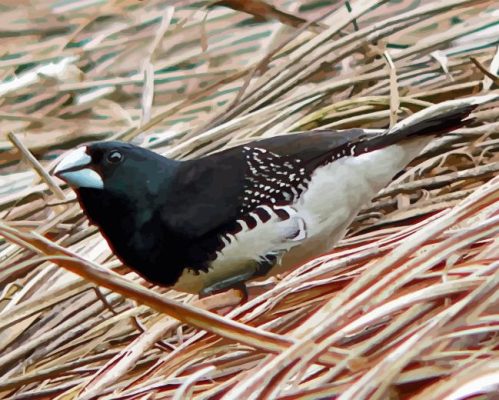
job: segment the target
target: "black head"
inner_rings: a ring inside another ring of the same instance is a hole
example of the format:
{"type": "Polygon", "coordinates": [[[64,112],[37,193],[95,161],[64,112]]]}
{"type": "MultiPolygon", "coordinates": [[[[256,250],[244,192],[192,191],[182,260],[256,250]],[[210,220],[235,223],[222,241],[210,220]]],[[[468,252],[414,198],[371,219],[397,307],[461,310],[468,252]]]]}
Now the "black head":
{"type": "Polygon", "coordinates": [[[66,182],[76,190],[85,189],[101,190],[116,194],[124,193],[129,194],[134,192],[143,193],[157,190],[157,186],[171,174],[177,163],[153,152],[125,142],[110,141],[108,142],[97,142],[80,147],[68,153],[56,167],[54,174],[66,182]]]}
{"type": "Polygon", "coordinates": [[[132,214],[139,219],[145,219],[151,216],[143,214],[148,210],[152,210],[158,202],[164,201],[164,197],[168,195],[168,188],[180,162],[171,160],[153,152],[125,142],[111,141],[107,142],[97,142],[80,147],[68,153],[56,167],[54,174],[69,184],[75,191],[82,206],[90,220],[102,228],[118,218],[132,214]]]}

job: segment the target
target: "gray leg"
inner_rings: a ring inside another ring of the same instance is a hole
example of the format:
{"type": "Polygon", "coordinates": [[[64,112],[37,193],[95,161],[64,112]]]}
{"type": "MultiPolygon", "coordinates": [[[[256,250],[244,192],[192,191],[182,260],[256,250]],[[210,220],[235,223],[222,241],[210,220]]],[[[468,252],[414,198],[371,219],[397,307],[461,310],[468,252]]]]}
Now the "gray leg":
{"type": "Polygon", "coordinates": [[[229,290],[230,289],[237,289],[242,291],[244,296],[244,302],[247,298],[247,291],[245,282],[254,278],[266,276],[271,269],[275,264],[277,260],[277,257],[273,255],[268,255],[270,256],[264,257],[264,261],[259,262],[255,270],[252,269],[246,273],[239,275],[233,276],[215,283],[202,289],[199,294],[199,297],[204,297],[229,290]]]}
{"type": "Polygon", "coordinates": [[[244,299],[247,298],[247,291],[246,287],[245,282],[253,277],[255,271],[250,271],[250,272],[240,275],[233,276],[229,278],[219,281],[213,284],[202,289],[199,294],[200,298],[212,295],[218,293],[226,291],[230,289],[240,289],[243,293],[244,299]]]}

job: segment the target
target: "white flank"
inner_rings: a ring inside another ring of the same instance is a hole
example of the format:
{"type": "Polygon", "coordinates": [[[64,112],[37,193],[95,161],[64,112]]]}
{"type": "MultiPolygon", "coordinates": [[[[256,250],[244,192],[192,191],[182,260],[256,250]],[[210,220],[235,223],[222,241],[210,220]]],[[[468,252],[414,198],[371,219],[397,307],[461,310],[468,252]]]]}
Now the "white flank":
{"type": "Polygon", "coordinates": [[[308,261],[313,258],[331,249],[343,236],[347,228],[363,206],[369,203],[374,196],[391,181],[394,175],[408,164],[431,141],[431,137],[416,139],[365,154],[355,157],[345,157],[316,170],[312,176],[308,189],[294,206],[298,213],[304,220],[307,231],[307,240],[301,245],[289,251],[283,258],[281,264],[272,269],[271,274],[281,273],[308,261]]]}
{"type": "Polygon", "coordinates": [[[273,212],[270,220],[263,224],[257,217],[258,225],[250,231],[242,221],[243,230],[230,238],[230,242],[218,254],[209,271],[196,274],[191,271],[185,270],[174,288],[178,290],[197,293],[205,287],[233,276],[245,274],[248,270],[256,268],[258,259],[272,253],[284,253],[280,263],[272,268],[268,276],[274,275],[289,270],[332,248],[344,234],[346,229],[361,209],[366,204],[383,188],[390,182],[394,175],[408,164],[431,141],[431,137],[416,139],[358,156],[342,158],[316,170],[312,176],[308,188],[290,210],[291,218],[282,222],[273,212]],[[293,239],[288,239],[293,232],[299,232],[293,239]]]}
{"type": "Polygon", "coordinates": [[[230,241],[225,239],[226,246],[217,254],[217,258],[212,263],[208,272],[201,272],[197,274],[190,270],[185,269],[173,289],[194,293],[198,293],[201,289],[228,278],[248,273],[250,269],[256,270],[258,262],[263,260],[265,256],[273,254],[278,255],[287,251],[291,248],[300,244],[300,240],[306,237],[305,233],[300,230],[304,228],[303,222],[293,210],[289,210],[290,218],[283,221],[272,211],[270,219],[264,223],[254,214],[257,224],[253,229],[249,229],[244,221],[239,221],[243,229],[236,234],[229,237],[230,241]]]}

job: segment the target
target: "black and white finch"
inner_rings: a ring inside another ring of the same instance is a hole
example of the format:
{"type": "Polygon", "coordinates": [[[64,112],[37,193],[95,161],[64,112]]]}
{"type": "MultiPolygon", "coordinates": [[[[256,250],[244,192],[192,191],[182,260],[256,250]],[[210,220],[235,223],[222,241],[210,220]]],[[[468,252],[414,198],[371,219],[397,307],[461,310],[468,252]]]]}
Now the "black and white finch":
{"type": "Polygon", "coordinates": [[[205,295],[235,287],[243,288],[246,281],[279,273],[296,266],[330,249],[341,237],[362,206],[368,202],[437,135],[454,130],[464,125],[468,116],[477,105],[490,100],[492,96],[482,96],[430,107],[404,120],[385,133],[373,136],[360,129],[340,131],[317,131],[279,136],[249,143],[194,160],[180,161],[169,159],[148,150],[126,143],[110,141],[90,144],[70,152],[56,167],[55,174],[74,188],[81,206],[92,223],[96,224],[112,249],[122,262],[155,284],[173,287],[178,290],[205,295]]]}

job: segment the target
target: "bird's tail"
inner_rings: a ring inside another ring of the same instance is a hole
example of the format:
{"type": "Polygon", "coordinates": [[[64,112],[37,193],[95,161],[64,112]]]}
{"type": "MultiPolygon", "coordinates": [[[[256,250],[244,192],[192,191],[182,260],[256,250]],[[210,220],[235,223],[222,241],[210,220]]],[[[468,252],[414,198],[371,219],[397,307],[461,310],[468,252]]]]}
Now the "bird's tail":
{"type": "Polygon", "coordinates": [[[457,130],[473,121],[469,116],[479,105],[493,101],[499,100],[499,93],[493,93],[489,95],[472,97],[448,101],[433,105],[423,110],[416,113],[394,125],[391,129],[380,135],[363,140],[358,143],[354,150],[355,155],[359,155],[395,144],[406,139],[428,136],[432,137],[457,130]]]}

